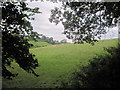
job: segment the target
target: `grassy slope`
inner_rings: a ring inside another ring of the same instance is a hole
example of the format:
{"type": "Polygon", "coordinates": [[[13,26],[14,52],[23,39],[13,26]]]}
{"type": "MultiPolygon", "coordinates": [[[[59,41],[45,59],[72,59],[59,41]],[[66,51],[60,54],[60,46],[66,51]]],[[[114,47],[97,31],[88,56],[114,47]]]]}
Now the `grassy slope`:
{"type": "Polygon", "coordinates": [[[68,79],[65,77],[69,76],[76,67],[77,64],[85,65],[88,63],[88,59],[92,58],[93,57],[97,54],[103,54],[105,53],[103,49],[103,47],[108,47],[117,45],[118,39],[113,39],[115,40],[106,40],[97,42],[94,46],[92,46],[88,44],[70,44],[60,45],[56,45],[45,47],[33,48],[29,50],[36,55],[36,58],[38,58],[40,66],[35,70],[40,76],[38,77],[36,77],[31,74],[29,74],[24,71],[18,67],[17,66],[14,62],[14,64],[16,67],[16,69],[12,72],[19,72],[19,76],[15,78],[15,79],[11,81],[5,80],[3,80],[3,87],[23,87],[37,88],[44,87],[42,88],[49,87],[54,87],[59,86],[59,80],[63,80],[68,79]]]}
{"type": "Polygon", "coordinates": [[[39,47],[43,47],[53,45],[46,42],[37,41],[39,42],[37,42],[33,41],[29,41],[29,43],[34,45],[34,46],[30,48],[39,47]]]}

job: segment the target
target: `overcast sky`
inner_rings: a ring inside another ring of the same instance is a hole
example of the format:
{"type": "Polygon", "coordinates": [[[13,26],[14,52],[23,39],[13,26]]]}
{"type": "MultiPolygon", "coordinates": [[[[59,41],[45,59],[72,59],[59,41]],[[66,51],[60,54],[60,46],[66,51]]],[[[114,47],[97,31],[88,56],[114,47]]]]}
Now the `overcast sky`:
{"type": "MultiPolygon", "coordinates": [[[[67,41],[71,42],[72,41],[66,38],[67,37],[63,34],[62,33],[64,30],[64,28],[62,24],[60,23],[57,25],[53,24],[55,23],[50,23],[48,19],[49,18],[51,13],[51,9],[54,9],[54,7],[59,7],[63,4],[59,3],[53,3],[48,1],[46,2],[32,1],[34,2],[28,2],[28,6],[32,8],[39,7],[39,11],[43,13],[37,14],[33,17],[35,17],[35,20],[32,21],[32,24],[34,31],[39,32],[37,33],[45,35],[49,37],[53,37],[55,41],[56,40],[60,40],[59,41],[63,39],[67,39],[67,40],[67,41]]],[[[118,38],[118,28],[116,27],[108,30],[110,31],[105,35],[102,36],[102,39],[109,39],[118,38]]]]}

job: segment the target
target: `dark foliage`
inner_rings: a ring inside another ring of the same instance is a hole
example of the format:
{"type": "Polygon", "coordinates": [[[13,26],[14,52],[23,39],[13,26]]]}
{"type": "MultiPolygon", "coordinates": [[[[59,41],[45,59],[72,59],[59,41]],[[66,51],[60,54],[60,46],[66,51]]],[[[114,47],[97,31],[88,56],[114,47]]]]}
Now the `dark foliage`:
{"type": "Polygon", "coordinates": [[[75,71],[73,74],[73,78],[72,76],[69,82],[70,83],[65,84],[64,87],[79,88],[119,88],[120,76],[119,71],[120,73],[120,67],[119,69],[120,61],[120,43],[116,49],[116,47],[112,47],[108,49],[106,47],[105,49],[108,53],[109,54],[102,55],[98,55],[98,56],[93,58],[92,60],[91,58],[89,65],[85,66],[80,66],[79,69],[81,71],[75,71]]]}
{"type": "Polygon", "coordinates": [[[38,76],[34,71],[35,68],[38,67],[38,63],[37,59],[34,58],[34,54],[33,56],[29,51],[29,46],[30,48],[31,44],[29,44],[27,39],[25,39],[25,35],[32,35],[32,33],[33,33],[31,24],[29,20],[33,20],[33,17],[32,17],[35,13],[39,13],[38,8],[36,8],[32,9],[27,7],[26,3],[22,2],[2,2],[2,20],[1,24],[2,36],[2,75],[4,78],[11,79],[17,75],[18,74],[14,74],[7,69],[7,66],[10,66],[11,68],[11,64],[14,60],[21,68],[30,73],[32,73],[36,76],[38,76]],[[28,12],[30,13],[27,13],[28,12]]]}
{"type": "Polygon", "coordinates": [[[106,29],[107,27],[111,28],[110,27],[116,26],[118,19],[120,15],[120,2],[63,2],[62,5],[63,6],[59,8],[55,7],[52,11],[51,9],[51,15],[49,20],[50,22],[58,24],[59,22],[63,22],[62,23],[64,27],[64,31],[63,34],[65,34],[68,39],[72,39],[74,43],[84,43],[84,41],[93,45],[95,41],[96,41],[101,38],[101,34],[103,34],[107,32],[106,29]],[[96,39],[97,38],[99,39],[96,39]]]}

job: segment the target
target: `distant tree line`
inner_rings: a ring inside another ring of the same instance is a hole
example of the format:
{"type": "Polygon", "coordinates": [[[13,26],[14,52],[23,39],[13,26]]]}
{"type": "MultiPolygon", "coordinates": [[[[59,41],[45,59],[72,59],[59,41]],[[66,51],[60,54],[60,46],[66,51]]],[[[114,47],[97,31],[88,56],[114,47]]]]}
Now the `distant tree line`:
{"type": "Polygon", "coordinates": [[[26,36],[29,40],[40,41],[49,43],[54,45],[55,44],[67,43],[67,40],[66,39],[60,40],[62,41],[54,40],[53,37],[48,37],[42,34],[38,34],[37,32],[33,32],[31,36],[26,36]],[[33,36],[34,36],[34,37],[33,38],[33,36]]]}

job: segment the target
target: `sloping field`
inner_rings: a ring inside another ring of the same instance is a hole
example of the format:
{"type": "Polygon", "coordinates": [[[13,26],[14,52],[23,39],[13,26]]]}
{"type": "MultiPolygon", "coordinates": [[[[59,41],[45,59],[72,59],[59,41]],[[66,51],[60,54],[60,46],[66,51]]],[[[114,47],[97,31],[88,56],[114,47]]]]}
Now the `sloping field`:
{"type": "Polygon", "coordinates": [[[30,48],[40,47],[44,47],[52,45],[53,44],[50,44],[46,42],[36,41],[38,42],[33,41],[29,41],[29,43],[35,45],[30,48]]]}
{"type": "Polygon", "coordinates": [[[60,81],[68,80],[67,79],[67,77],[76,69],[78,64],[82,65],[86,65],[88,64],[88,60],[93,57],[97,54],[104,54],[106,53],[103,48],[104,47],[116,46],[118,42],[118,39],[114,39],[110,40],[102,40],[98,42],[93,46],[89,44],[70,44],[54,45],[45,47],[31,48],[30,51],[31,52],[36,55],[37,60],[38,58],[39,64],[40,66],[35,70],[37,74],[41,75],[39,77],[35,77],[34,75],[26,73],[26,72],[17,66],[17,64],[13,63],[13,66],[17,67],[13,70],[11,71],[19,73],[19,76],[18,76],[12,80],[7,80],[3,79],[3,87],[6,88],[26,88],[50,88],[59,87],[60,85],[60,81]]]}

